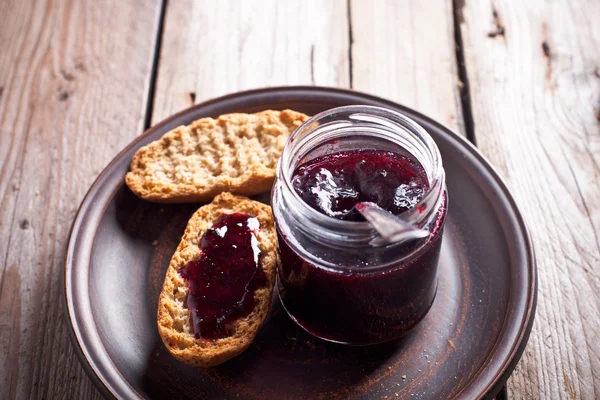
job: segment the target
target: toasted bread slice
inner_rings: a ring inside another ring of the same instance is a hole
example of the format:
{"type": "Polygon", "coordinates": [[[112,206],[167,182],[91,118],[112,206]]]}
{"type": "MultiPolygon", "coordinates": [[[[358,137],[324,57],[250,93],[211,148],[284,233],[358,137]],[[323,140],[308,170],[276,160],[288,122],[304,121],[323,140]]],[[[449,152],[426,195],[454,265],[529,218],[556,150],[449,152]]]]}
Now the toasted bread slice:
{"type": "Polygon", "coordinates": [[[304,114],[290,110],[280,111],[268,110],[254,114],[226,114],[216,118],[202,118],[186,126],[180,126],[165,134],[161,139],[139,149],[134,156],[125,180],[127,185],[136,195],[147,200],[166,203],[209,202],[218,194],[226,191],[247,196],[258,194],[270,189],[274,180],[277,163],[285,143],[290,134],[309,117],[304,114]]]}
{"type": "Polygon", "coordinates": [[[170,262],[166,275],[159,301],[157,316],[159,334],[168,350],[179,360],[192,366],[207,367],[220,364],[240,354],[250,345],[266,317],[270,307],[276,273],[277,256],[275,231],[271,208],[267,205],[239,196],[235,196],[229,193],[223,193],[215,198],[212,203],[199,208],[190,219],[180,243],[170,262]],[[191,312],[186,305],[188,286],[179,271],[189,261],[197,259],[200,254],[199,244],[202,236],[222,214],[243,213],[257,218],[261,228],[255,232],[261,253],[260,262],[266,278],[266,285],[254,292],[255,307],[248,316],[233,321],[227,329],[232,332],[231,336],[215,340],[197,339],[193,332],[193,325],[191,312]]]}

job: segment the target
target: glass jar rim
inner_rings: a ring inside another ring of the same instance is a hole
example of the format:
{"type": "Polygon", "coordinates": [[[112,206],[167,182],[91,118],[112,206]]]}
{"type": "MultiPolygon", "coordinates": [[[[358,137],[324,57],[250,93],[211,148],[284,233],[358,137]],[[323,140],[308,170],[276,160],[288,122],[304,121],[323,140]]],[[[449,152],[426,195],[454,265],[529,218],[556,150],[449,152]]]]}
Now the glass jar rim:
{"type": "Polygon", "coordinates": [[[413,135],[418,137],[431,156],[432,164],[429,170],[430,186],[423,196],[415,205],[396,216],[416,225],[429,218],[431,212],[440,200],[444,186],[445,175],[439,150],[433,139],[425,129],[412,119],[396,111],[381,107],[365,105],[348,105],[327,110],[313,116],[296,129],[288,139],[284,147],[277,169],[277,179],[283,182],[286,191],[291,194],[295,208],[309,220],[317,220],[327,228],[338,231],[342,231],[358,238],[372,235],[373,229],[369,223],[364,221],[349,221],[338,219],[322,213],[308,205],[294,189],[291,181],[293,176],[292,164],[296,148],[305,145],[302,141],[296,142],[298,135],[306,132],[311,133],[321,127],[329,128],[333,130],[342,131],[350,127],[349,123],[340,122],[337,127],[329,125],[321,126],[321,121],[340,115],[347,115],[349,119],[377,124],[396,130],[401,129],[413,135]]]}

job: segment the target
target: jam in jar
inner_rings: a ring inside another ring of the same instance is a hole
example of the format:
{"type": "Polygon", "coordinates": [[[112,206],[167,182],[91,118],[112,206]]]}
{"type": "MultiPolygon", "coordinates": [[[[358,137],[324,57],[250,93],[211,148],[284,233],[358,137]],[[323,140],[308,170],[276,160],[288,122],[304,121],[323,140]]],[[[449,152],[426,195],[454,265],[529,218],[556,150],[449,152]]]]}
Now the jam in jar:
{"type": "Polygon", "coordinates": [[[286,144],[278,168],[272,203],[277,228],[280,263],[278,267],[278,285],[281,302],[288,313],[299,325],[317,337],[334,342],[358,345],[374,344],[396,339],[412,328],[426,315],[436,295],[438,262],[447,207],[446,185],[439,150],[427,132],[408,117],[390,110],[368,106],[348,106],[329,110],[313,117],[295,131],[286,144]],[[418,228],[428,231],[428,237],[380,246],[371,244],[377,233],[354,207],[361,202],[371,202],[418,228]]]}

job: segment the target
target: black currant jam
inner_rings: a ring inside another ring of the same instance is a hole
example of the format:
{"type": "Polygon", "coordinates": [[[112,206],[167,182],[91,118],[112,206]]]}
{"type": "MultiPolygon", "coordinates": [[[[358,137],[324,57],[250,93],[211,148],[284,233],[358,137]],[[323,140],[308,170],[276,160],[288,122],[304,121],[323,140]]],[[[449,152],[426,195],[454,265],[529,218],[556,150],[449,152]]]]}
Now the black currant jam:
{"type": "MultiPolygon", "coordinates": [[[[362,267],[340,270],[319,267],[290,248],[288,237],[278,229],[278,242],[281,261],[278,272],[280,297],[288,313],[305,329],[316,336],[331,341],[360,345],[381,343],[400,337],[418,323],[426,314],[434,300],[437,288],[437,267],[441,248],[443,227],[446,212],[445,205],[439,210],[429,238],[419,245],[419,249],[411,259],[380,271],[362,267]]],[[[397,254],[409,254],[415,247],[415,242],[397,245],[393,252],[397,254]]],[[[348,251],[347,265],[354,265],[358,257],[348,251]]]]}
{"type": "Polygon", "coordinates": [[[325,340],[354,345],[376,344],[399,338],[421,321],[430,309],[437,291],[438,264],[447,209],[445,178],[439,151],[433,140],[425,130],[406,116],[384,108],[365,106],[348,106],[326,111],[310,119],[292,134],[283,151],[272,196],[272,204],[277,230],[280,261],[278,268],[278,288],[281,301],[288,314],[302,327],[314,335],[325,340]],[[414,227],[429,232],[427,237],[377,246],[377,233],[355,208],[356,204],[370,202],[395,215],[414,227]]]}
{"type": "Polygon", "coordinates": [[[249,315],[255,307],[254,292],[266,284],[266,278],[261,266],[261,253],[254,232],[260,228],[259,219],[240,213],[222,214],[215,223],[202,236],[200,245],[201,255],[195,260],[189,261],[179,272],[188,285],[187,308],[192,311],[193,327],[195,337],[214,340],[231,335],[227,328],[231,322],[249,315]]]}
{"type": "Polygon", "coordinates": [[[299,166],[294,173],[292,181],[295,190],[305,202],[313,208],[329,216],[340,219],[355,221],[365,221],[354,207],[358,202],[372,202],[395,215],[409,209],[418,203],[422,196],[429,188],[426,172],[420,163],[409,156],[389,151],[371,150],[354,150],[321,156],[299,166]]]}

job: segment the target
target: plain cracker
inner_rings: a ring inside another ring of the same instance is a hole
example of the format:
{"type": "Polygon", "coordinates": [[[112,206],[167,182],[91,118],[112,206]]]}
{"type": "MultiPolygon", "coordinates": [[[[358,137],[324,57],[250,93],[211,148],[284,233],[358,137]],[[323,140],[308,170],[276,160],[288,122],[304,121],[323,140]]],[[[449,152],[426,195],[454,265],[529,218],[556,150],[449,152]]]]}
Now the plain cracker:
{"type": "Polygon", "coordinates": [[[128,173],[125,178],[126,184],[138,196],[149,201],[171,203],[198,202],[208,202],[221,192],[229,192],[250,196],[270,190],[274,180],[277,163],[287,139],[294,130],[309,118],[304,114],[290,110],[278,111],[269,110],[253,114],[225,114],[216,118],[202,118],[186,126],[180,126],[165,134],[162,138],[139,149],[134,156],[128,173]]]}

